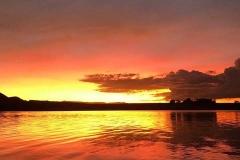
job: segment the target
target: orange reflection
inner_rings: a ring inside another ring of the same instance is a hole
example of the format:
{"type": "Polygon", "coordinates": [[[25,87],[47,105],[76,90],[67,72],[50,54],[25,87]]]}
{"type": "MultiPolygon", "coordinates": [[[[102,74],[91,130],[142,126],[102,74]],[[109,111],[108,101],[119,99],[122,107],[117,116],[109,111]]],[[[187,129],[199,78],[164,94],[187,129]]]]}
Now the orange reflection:
{"type": "Polygon", "coordinates": [[[221,125],[228,124],[226,125],[231,125],[233,121],[234,122],[235,121],[240,122],[240,112],[223,112],[219,111],[221,112],[217,112],[217,123],[221,125]]]}
{"type": "MultiPolygon", "coordinates": [[[[137,150],[141,150],[147,148],[152,138],[148,136],[157,129],[166,132],[171,132],[170,112],[140,111],[133,111],[129,112],[125,111],[107,111],[103,112],[26,112],[4,113],[4,116],[9,118],[2,123],[0,123],[0,128],[3,128],[1,133],[2,137],[0,141],[5,147],[3,151],[10,154],[5,156],[5,158],[12,158],[13,153],[21,152],[21,155],[29,155],[31,149],[31,155],[40,158],[50,158],[47,156],[54,156],[53,160],[57,156],[70,155],[74,152],[86,154],[88,155],[92,150],[94,145],[94,150],[101,150],[105,153],[104,149],[115,145],[123,147],[127,145],[134,145],[134,139],[137,141],[135,145],[140,145],[137,150]],[[49,151],[56,153],[48,155],[45,151],[49,151]],[[110,142],[119,142],[115,144],[109,143],[110,142]],[[11,126],[11,129],[10,129],[6,126],[11,126]]],[[[120,151],[119,148],[117,150],[111,149],[112,153],[120,151]]],[[[159,145],[164,145],[163,150],[167,148],[164,143],[159,143],[159,145]]],[[[154,152],[150,152],[149,154],[154,154],[154,152]]]]}
{"type": "MultiPolygon", "coordinates": [[[[74,141],[77,141],[81,139],[98,137],[103,133],[105,133],[107,128],[116,129],[122,131],[128,128],[132,128],[144,130],[154,129],[154,128],[169,132],[171,132],[170,112],[142,111],[133,111],[129,112],[125,111],[109,111],[99,112],[90,111],[86,112],[24,112],[19,115],[15,116],[16,121],[14,123],[22,125],[17,125],[11,130],[6,130],[8,135],[14,134],[15,131],[21,136],[17,138],[25,139],[24,138],[32,140],[42,138],[44,137],[56,141],[65,141],[68,139],[74,138],[74,141]]],[[[11,113],[9,113],[4,116],[11,116],[11,113]]]]}
{"type": "MultiPolygon", "coordinates": [[[[230,158],[227,152],[232,153],[237,146],[237,143],[233,145],[222,139],[229,139],[236,140],[238,137],[238,129],[235,128],[234,134],[229,135],[227,130],[222,130],[216,122],[216,116],[215,112],[176,112],[140,111],[120,111],[84,112],[79,112],[5,112],[0,118],[0,128],[1,132],[0,139],[0,159],[13,159],[17,156],[20,159],[115,159],[139,159],[137,158],[147,159],[150,157],[154,159],[180,159],[187,155],[197,155],[206,159],[216,159],[220,156],[226,159],[230,158]],[[215,138],[216,132],[221,132],[221,137],[215,138]]],[[[235,121],[231,124],[236,124],[236,119],[239,120],[239,112],[222,112],[217,112],[218,123],[225,123],[228,121],[235,121]]]]}

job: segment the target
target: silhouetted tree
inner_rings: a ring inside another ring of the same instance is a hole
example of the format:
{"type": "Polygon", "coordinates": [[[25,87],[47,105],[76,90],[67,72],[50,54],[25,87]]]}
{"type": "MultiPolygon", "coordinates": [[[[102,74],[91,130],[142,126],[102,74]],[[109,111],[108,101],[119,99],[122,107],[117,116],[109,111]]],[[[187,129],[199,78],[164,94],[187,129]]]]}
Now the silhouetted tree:
{"type": "Polygon", "coordinates": [[[194,103],[199,104],[215,104],[216,102],[216,101],[212,99],[199,98],[198,97],[194,103]]]}
{"type": "Polygon", "coordinates": [[[189,98],[186,99],[182,102],[185,104],[192,104],[194,102],[189,98]]]}
{"type": "Polygon", "coordinates": [[[175,104],[175,100],[171,100],[170,103],[171,104],[175,104]]]}

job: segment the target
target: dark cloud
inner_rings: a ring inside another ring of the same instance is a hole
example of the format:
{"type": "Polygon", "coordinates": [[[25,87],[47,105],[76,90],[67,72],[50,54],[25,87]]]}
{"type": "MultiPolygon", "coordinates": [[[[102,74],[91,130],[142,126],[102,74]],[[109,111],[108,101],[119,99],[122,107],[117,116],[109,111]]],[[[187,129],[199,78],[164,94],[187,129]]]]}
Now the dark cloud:
{"type": "Polygon", "coordinates": [[[240,69],[240,59],[239,57],[236,61],[235,59],[235,67],[238,69],[240,69]]]}
{"type": "Polygon", "coordinates": [[[179,70],[179,71],[175,73],[171,73],[164,78],[165,82],[166,80],[166,85],[168,86],[171,91],[172,92],[166,95],[166,99],[173,99],[173,98],[182,100],[186,98],[187,97],[193,98],[202,97],[206,97],[206,91],[210,92],[211,91],[215,90],[218,86],[225,82],[217,76],[207,74],[197,71],[193,71],[189,72],[185,70],[179,70]]]}
{"type": "Polygon", "coordinates": [[[194,70],[190,72],[186,70],[180,70],[176,72],[171,72],[164,77],[154,76],[146,77],[142,77],[138,74],[98,74],[88,75],[83,79],[79,81],[95,83],[99,85],[99,91],[104,92],[120,92],[124,93],[133,92],[149,91],[161,89],[169,89],[172,91],[169,93],[157,93],[154,95],[155,97],[164,96],[166,100],[173,99],[178,99],[182,100],[188,97],[193,99],[198,98],[240,98],[240,78],[239,59],[236,59],[234,67],[230,67],[225,69],[224,73],[214,75],[200,72],[194,70]]]}
{"type": "Polygon", "coordinates": [[[216,88],[214,91],[206,95],[216,98],[239,98],[240,96],[240,68],[237,68],[237,66],[233,67],[226,68],[223,74],[219,75],[220,78],[224,79],[224,83],[216,88]]]}
{"type": "Polygon", "coordinates": [[[150,77],[144,78],[140,77],[139,74],[107,74],[109,75],[103,74],[95,74],[91,75],[87,75],[84,79],[80,80],[84,82],[89,82],[97,84],[99,84],[99,91],[104,92],[114,92],[112,93],[121,92],[139,92],[143,90],[150,90],[161,89],[164,87],[158,85],[161,80],[161,78],[150,77]]]}
{"type": "Polygon", "coordinates": [[[210,75],[217,75],[217,72],[214,70],[208,70],[206,73],[210,75]]]}

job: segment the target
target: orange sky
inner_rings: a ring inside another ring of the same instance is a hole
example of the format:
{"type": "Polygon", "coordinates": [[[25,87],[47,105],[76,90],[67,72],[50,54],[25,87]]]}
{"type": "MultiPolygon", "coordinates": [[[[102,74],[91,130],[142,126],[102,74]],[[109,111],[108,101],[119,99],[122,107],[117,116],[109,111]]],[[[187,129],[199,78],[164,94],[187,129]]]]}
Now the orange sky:
{"type": "MultiPolygon", "coordinates": [[[[62,0],[56,1],[33,1],[29,2],[13,0],[3,0],[0,6],[0,78],[0,92],[9,96],[18,96],[24,99],[55,100],[120,102],[164,102],[164,96],[155,98],[153,93],[170,92],[168,86],[159,90],[142,91],[138,93],[112,93],[100,92],[98,84],[79,81],[87,75],[94,74],[136,73],[144,77],[167,74],[171,71],[177,72],[180,68],[188,71],[197,70],[204,73],[212,69],[219,74],[229,67],[234,66],[233,62],[239,57],[239,44],[240,40],[239,19],[240,3],[236,1],[226,1],[220,0],[216,2],[211,0],[175,2],[177,1],[138,0],[126,1],[108,0],[100,2],[93,0],[72,0],[68,2],[62,0]]],[[[238,94],[235,98],[240,98],[238,94]]]]}

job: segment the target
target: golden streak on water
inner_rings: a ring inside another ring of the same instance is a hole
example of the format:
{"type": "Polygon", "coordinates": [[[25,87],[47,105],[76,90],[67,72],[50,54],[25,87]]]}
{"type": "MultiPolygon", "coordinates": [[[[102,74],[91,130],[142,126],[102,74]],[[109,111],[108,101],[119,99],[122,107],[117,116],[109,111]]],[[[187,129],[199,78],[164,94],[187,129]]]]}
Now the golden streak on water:
{"type": "Polygon", "coordinates": [[[181,112],[159,111],[105,111],[99,112],[89,111],[83,112],[4,112],[0,114],[0,159],[97,159],[180,159],[184,158],[191,159],[218,159],[220,155],[224,159],[236,158],[240,158],[240,142],[238,135],[240,132],[240,123],[239,112],[181,112]]]}

